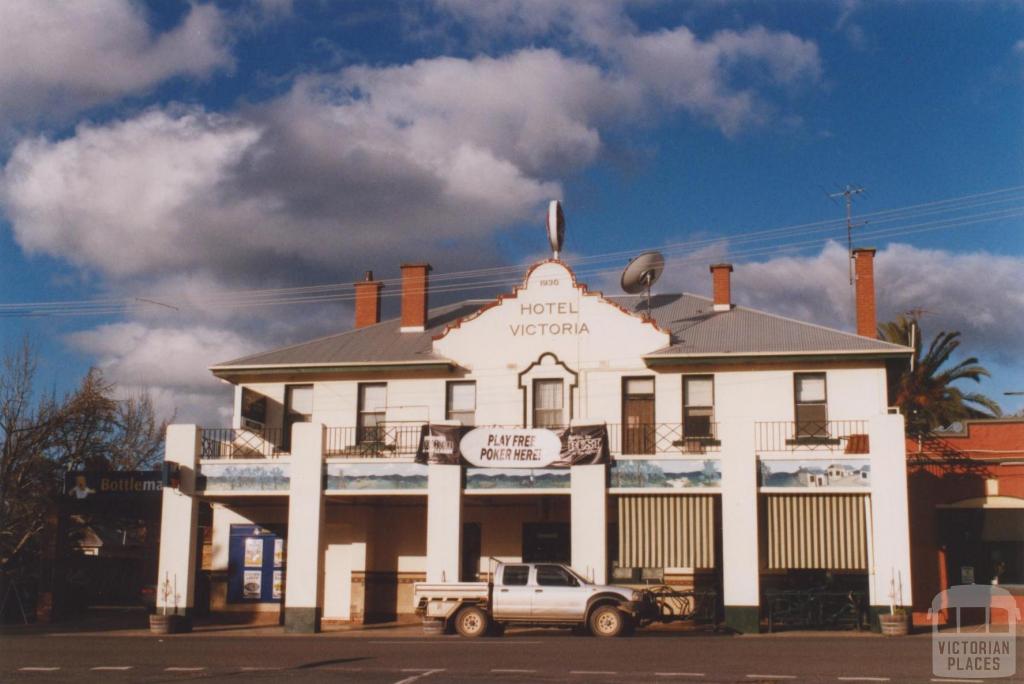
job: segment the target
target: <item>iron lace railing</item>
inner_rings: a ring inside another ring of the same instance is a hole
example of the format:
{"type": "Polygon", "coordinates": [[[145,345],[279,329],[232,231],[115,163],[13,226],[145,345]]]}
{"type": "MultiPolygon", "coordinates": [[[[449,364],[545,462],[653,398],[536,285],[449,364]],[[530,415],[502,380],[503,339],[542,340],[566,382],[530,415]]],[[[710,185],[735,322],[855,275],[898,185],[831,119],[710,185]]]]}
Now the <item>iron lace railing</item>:
{"type": "Polygon", "coordinates": [[[683,423],[653,423],[651,424],[608,424],[609,449],[612,455],[631,456],[662,454],[700,454],[720,451],[721,443],[718,437],[718,423],[708,423],[706,428],[697,433],[686,434],[683,423]]]}
{"type": "Polygon", "coordinates": [[[756,422],[755,427],[756,448],[760,451],[787,451],[810,450],[841,451],[851,454],[869,454],[869,441],[867,431],[867,421],[859,420],[839,420],[837,421],[778,421],[756,422]]]}
{"type": "Polygon", "coordinates": [[[325,456],[332,457],[373,458],[412,458],[419,448],[422,426],[421,422],[414,424],[391,424],[368,427],[327,427],[325,437],[325,456]]]}
{"type": "MultiPolygon", "coordinates": [[[[720,442],[717,436],[717,424],[712,422],[702,434],[684,434],[684,424],[659,423],[655,424],[625,425],[612,423],[607,425],[610,453],[615,456],[631,456],[651,454],[701,454],[720,451],[720,442]]],[[[326,429],[325,442],[325,455],[329,457],[370,458],[410,458],[415,455],[419,446],[422,423],[408,424],[388,424],[362,428],[356,427],[330,427],[326,429]]],[[[512,428],[521,426],[492,426],[485,427],[507,427],[512,428]]]]}
{"type": "Polygon", "coordinates": [[[275,458],[287,454],[287,450],[283,446],[283,432],[281,428],[242,429],[224,428],[201,428],[201,459],[208,460],[231,459],[258,459],[275,458]]]}

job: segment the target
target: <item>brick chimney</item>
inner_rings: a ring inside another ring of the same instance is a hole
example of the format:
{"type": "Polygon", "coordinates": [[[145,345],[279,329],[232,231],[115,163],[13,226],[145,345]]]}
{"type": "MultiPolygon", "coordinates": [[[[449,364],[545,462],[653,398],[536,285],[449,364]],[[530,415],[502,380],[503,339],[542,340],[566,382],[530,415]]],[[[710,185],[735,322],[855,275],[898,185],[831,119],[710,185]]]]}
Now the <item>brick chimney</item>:
{"type": "Polygon", "coordinates": [[[877,339],[877,327],[873,262],[876,251],[874,248],[858,248],[853,251],[854,258],[857,335],[877,339]]]}
{"type": "Polygon", "coordinates": [[[369,270],[365,272],[363,280],[355,283],[355,328],[357,329],[380,323],[380,307],[382,282],[373,280],[373,272],[369,270]]]}
{"type": "Polygon", "coordinates": [[[727,311],[731,309],[733,305],[731,301],[731,273],[733,270],[733,265],[726,263],[720,263],[709,266],[712,274],[713,286],[713,291],[714,311],[727,311]]]}
{"type": "Polygon", "coordinates": [[[432,270],[430,265],[425,263],[401,264],[401,332],[420,332],[424,330],[427,324],[428,294],[428,274],[432,270]]]}

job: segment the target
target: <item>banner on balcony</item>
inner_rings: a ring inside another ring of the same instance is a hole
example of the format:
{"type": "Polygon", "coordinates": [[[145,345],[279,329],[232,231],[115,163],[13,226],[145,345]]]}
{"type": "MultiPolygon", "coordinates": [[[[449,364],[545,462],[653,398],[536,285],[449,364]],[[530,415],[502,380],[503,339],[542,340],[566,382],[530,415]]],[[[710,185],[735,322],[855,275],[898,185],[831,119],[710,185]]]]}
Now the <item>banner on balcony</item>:
{"type": "Polygon", "coordinates": [[[537,428],[503,428],[432,425],[423,426],[416,461],[420,463],[463,465],[481,468],[566,468],[575,465],[603,464],[609,461],[608,439],[606,425],[573,426],[557,430],[537,428]]]}

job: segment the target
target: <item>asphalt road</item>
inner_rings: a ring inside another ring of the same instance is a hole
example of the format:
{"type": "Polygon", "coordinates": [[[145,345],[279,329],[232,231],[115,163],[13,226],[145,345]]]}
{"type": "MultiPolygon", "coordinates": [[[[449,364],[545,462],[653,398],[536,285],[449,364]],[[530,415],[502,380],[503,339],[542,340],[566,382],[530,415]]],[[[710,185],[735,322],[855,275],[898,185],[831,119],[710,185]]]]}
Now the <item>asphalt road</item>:
{"type": "MultiPolygon", "coordinates": [[[[75,681],[174,682],[187,680],[276,682],[290,680],[399,684],[484,681],[509,683],[530,682],[834,682],[932,682],[930,637],[926,634],[893,640],[875,636],[758,636],[748,637],[670,634],[643,634],[630,638],[607,640],[570,636],[564,632],[535,630],[509,633],[504,638],[465,640],[458,637],[319,636],[245,637],[199,634],[162,637],[55,635],[5,635],[0,638],[0,681],[66,682],[75,681]]],[[[1024,656],[1024,639],[1017,639],[1017,653],[1024,656]]],[[[1014,680],[993,681],[1024,681],[1024,672],[1019,670],[1014,680]]]]}

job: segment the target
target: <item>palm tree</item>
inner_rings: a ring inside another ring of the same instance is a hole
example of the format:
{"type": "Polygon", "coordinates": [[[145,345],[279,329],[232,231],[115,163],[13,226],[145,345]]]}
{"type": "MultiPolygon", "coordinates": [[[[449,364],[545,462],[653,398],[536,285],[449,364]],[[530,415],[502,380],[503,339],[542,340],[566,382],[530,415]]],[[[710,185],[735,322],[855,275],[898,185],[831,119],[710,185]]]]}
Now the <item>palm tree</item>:
{"type": "Polygon", "coordinates": [[[943,369],[960,344],[960,331],[941,331],[932,341],[926,353],[922,354],[923,348],[922,337],[916,315],[900,315],[896,320],[879,325],[879,335],[883,340],[915,348],[912,365],[890,375],[890,396],[893,403],[902,409],[909,434],[920,434],[970,418],[988,418],[1002,416],[999,404],[981,393],[965,392],[952,384],[965,378],[979,383],[982,376],[990,377],[988,370],[980,365],[977,357],[969,357],[950,367],[943,369]]]}

